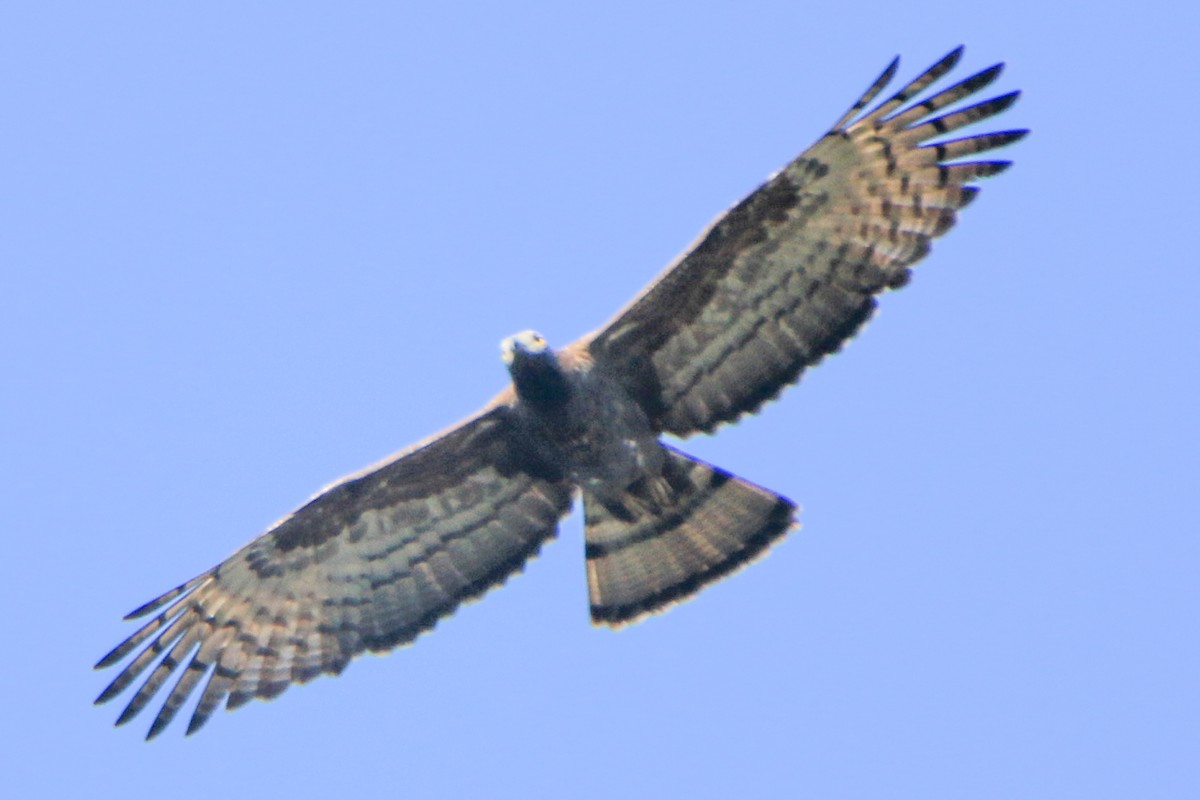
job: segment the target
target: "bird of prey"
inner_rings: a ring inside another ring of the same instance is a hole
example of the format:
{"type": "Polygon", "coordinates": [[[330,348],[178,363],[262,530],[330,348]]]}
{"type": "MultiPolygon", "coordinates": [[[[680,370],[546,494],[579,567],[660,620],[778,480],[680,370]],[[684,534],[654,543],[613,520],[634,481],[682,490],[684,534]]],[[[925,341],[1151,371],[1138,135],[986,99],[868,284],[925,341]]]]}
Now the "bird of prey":
{"type": "Polygon", "coordinates": [[[968,182],[1001,172],[1010,162],[969,158],[1020,139],[1027,131],[1009,130],[950,139],[938,137],[1006,110],[1019,93],[1007,93],[957,110],[941,111],[991,84],[1003,66],[995,65],[918,102],[915,98],[955,66],[960,47],[868,112],[899,66],[896,58],[827,134],[713,222],[654,282],[602,328],[556,351],[532,330],[519,333],[501,343],[512,385],[471,418],[332,485],[223,562],[128,614],[150,619],[96,665],[107,668],[133,656],[96,701],[110,701],[151,670],[117,721],[123,724],[144,709],[173,672],[180,673],[148,731],[151,739],[169,723],[192,692],[205,682],[186,732],[198,730],[222,702],[231,710],[254,698],[271,698],[322,673],[338,674],[355,655],[408,643],[464,602],[501,583],[552,538],[577,493],[582,496],[587,577],[592,621],[616,627],[666,609],[759,556],[795,524],[795,503],[661,442],[661,434],[688,437],[751,413],[857,332],[875,308],[877,294],[906,284],[910,270],[979,190],[968,182]]]}

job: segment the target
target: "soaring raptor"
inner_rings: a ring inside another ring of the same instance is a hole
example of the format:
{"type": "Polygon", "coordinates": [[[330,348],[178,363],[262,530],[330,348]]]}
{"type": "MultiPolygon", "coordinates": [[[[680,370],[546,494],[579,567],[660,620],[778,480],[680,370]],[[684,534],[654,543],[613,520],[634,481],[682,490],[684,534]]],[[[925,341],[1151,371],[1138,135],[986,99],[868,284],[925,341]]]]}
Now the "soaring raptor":
{"type": "Polygon", "coordinates": [[[660,435],[689,436],[753,412],[857,332],[875,308],[877,294],[906,284],[910,270],[979,190],[967,182],[1001,172],[1010,162],[966,159],[1020,139],[1022,129],[930,141],[1003,111],[1017,99],[1017,91],[933,116],[991,84],[1003,66],[995,65],[917,103],[913,99],[956,65],[960,47],[871,111],[865,111],[897,71],[897,58],[826,135],[716,220],[648,288],[599,330],[555,352],[536,332],[520,332],[501,343],[513,384],[469,419],[327,488],[220,564],[133,611],[127,618],[151,617],[96,665],[107,668],[133,656],[96,701],[111,701],[153,666],[117,721],[122,724],[141,712],[174,671],[180,674],[148,731],[152,738],[170,722],[192,691],[205,682],[187,733],[199,729],[223,701],[229,710],[326,673],[338,674],[356,654],[407,644],[463,602],[504,581],[554,535],[576,492],[582,494],[588,583],[592,621],[617,627],[662,610],[752,560],[795,525],[793,502],[662,443],[660,435]]]}

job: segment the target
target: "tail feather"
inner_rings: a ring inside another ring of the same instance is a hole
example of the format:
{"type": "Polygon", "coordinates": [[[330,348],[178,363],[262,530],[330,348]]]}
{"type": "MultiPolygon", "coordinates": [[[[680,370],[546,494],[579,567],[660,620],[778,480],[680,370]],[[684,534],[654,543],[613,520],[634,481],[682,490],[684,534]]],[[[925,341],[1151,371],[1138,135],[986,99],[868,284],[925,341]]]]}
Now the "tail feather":
{"type": "Polygon", "coordinates": [[[620,508],[584,492],[587,570],[593,623],[617,626],[627,624],[688,598],[706,585],[751,562],[793,526],[796,505],[789,500],[667,446],[663,480],[648,486],[634,485],[620,508]]]}

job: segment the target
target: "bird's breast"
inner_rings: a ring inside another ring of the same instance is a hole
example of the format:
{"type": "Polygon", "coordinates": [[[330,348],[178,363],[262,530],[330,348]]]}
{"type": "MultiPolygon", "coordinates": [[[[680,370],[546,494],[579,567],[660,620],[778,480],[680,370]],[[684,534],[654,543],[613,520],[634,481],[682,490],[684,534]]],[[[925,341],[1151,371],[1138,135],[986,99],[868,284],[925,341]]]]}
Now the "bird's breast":
{"type": "Polygon", "coordinates": [[[554,407],[525,404],[523,415],[529,422],[528,434],[537,448],[552,455],[553,462],[560,464],[576,483],[594,488],[605,485],[620,491],[648,474],[657,474],[662,465],[661,447],[647,417],[635,400],[613,379],[595,369],[564,370],[567,387],[566,402],[554,407]]]}

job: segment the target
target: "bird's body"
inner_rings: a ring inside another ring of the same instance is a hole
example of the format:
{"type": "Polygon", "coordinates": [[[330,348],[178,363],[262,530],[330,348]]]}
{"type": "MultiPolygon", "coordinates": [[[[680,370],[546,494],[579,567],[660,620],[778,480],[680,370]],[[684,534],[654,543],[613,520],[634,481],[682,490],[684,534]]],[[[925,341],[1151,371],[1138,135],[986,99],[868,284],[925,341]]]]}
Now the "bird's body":
{"type": "Polygon", "coordinates": [[[512,379],[515,396],[511,404],[519,435],[540,457],[577,485],[603,496],[618,494],[644,474],[662,469],[658,434],[640,406],[616,380],[599,369],[585,351],[577,348],[555,353],[537,333],[525,332],[508,338],[502,346],[512,379]],[[532,352],[524,341],[539,342],[532,352]]]}
{"type": "Polygon", "coordinates": [[[527,445],[529,454],[579,490],[584,500],[586,553],[593,620],[609,624],[626,624],[685,596],[753,558],[793,524],[795,504],[785,498],[664,445],[648,415],[619,379],[593,360],[583,346],[574,345],[556,354],[539,334],[527,330],[505,340],[501,348],[513,378],[515,396],[502,404],[516,421],[516,437],[527,445]]]}
{"type": "Polygon", "coordinates": [[[593,622],[620,626],[665,608],[756,558],[796,523],[794,502],[662,443],[663,433],[686,438],[753,412],[858,331],[885,290],[905,285],[910,269],[978,191],[965,182],[1001,172],[1009,162],[960,160],[1017,141],[1025,131],[1005,131],[944,141],[929,140],[1005,110],[1016,92],[931,118],[932,114],[984,88],[1000,74],[998,64],[917,103],[914,98],[957,63],[960,47],[868,113],[864,111],[895,73],[895,61],[824,137],[711,224],[696,242],[608,324],[557,351],[530,330],[506,339],[501,348],[513,385],[469,419],[327,488],[220,564],[130,613],[149,620],[96,665],[105,668],[131,657],[96,702],[110,701],[150,670],[117,722],[124,723],[140,712],[177,669],[180,674],[149,730],[152,737],[171,721],[191,693],[204,683],[187,732],[197,730],[223,701],[230,709],[324,673],[337,674],[355,655],[408,643],[462,603],[501,583],[551,538],[576,496],[582,497],[589,595],[593,622]]]}

